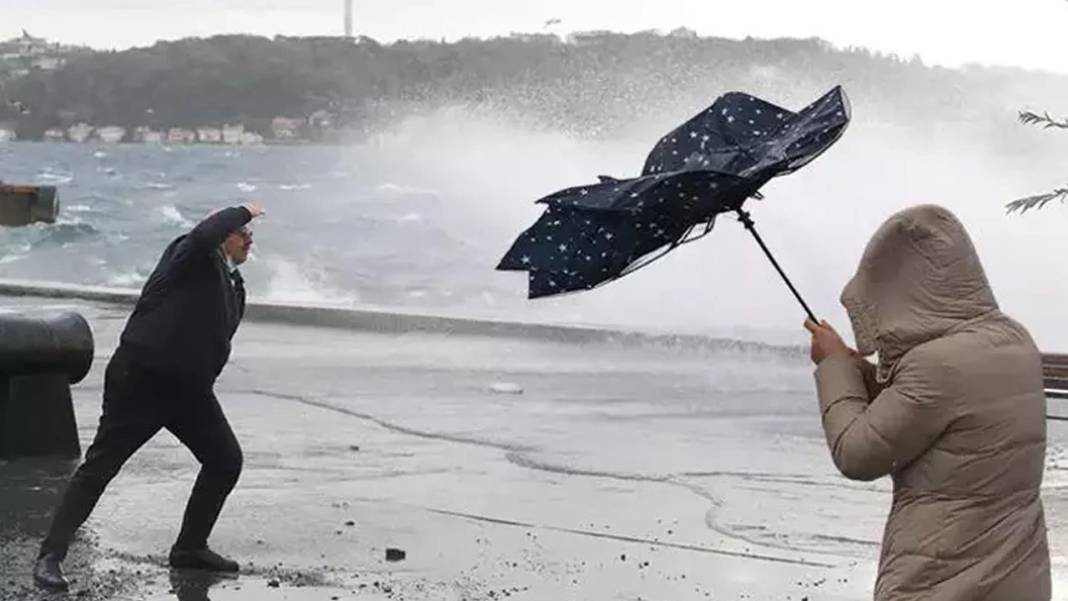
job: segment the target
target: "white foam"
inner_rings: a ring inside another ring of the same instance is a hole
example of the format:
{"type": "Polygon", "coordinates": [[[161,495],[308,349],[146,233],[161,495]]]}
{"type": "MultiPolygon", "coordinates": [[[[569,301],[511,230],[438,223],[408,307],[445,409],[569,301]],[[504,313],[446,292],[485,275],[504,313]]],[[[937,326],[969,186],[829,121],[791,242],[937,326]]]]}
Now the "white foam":
{"type": "Polygon", "coordinates": [[[377,192],[390,193],[400,195],[436,195],[438,192],[432,189],[401,185],[390,182],[380,184],[376,188],[377,192]]]}
{"type": "Polygon", "coordinates": [[[145,276],[142,275],[136,272],[129,272],[127,273],[121,273],[112,275],[107,281],[107,285],[110,286],[122,288],[133,288],[140,287],[145,282],[145,276]]]}
{"type": "Polygon", "coordinates": [[[409,213],[397,218],[397,221],[403,223],[420,223],[426,221],[422,214],[418,213],[409,213]]]}
{"type": "Polygon", "coordinates": [[[190,227],[195,224],[183,216],[174,205],[164,205],[158,208],[165,221],[168,223],[185,227],[190,227]]]}
{"type": "Polygon", "coordinates": [[[513,395],[523,394],[524,390],[520,385],[512,383],[502,382],[491,384],[490,391],[499,394],[515,394],[513,395]]]}
{"type": "Polygon", "coordinates": [[[236,186],[239,190],[246,193],[256,191],[259,186],[245,182],[239,182],[236,186]]]}
{"type": "Polygon", "coordinates": [[[37,183],[43,184],[60,185],[71,183],[74,179],[74,174],[70,172],[62,172],[57,170],[53,170],[49,168],[45,168],[38,171],[36,178],[37,183]]]}
{"type": "Polygon", "coordinates": [[[355,291],[341,291],[327,284],[325,275],[315,265],[301,264],[289,259],[274,255],[262,259],[273,272],[264,297],[270,300],[294,303],[329,304],[353,304],[359,301],[355,291]]]}

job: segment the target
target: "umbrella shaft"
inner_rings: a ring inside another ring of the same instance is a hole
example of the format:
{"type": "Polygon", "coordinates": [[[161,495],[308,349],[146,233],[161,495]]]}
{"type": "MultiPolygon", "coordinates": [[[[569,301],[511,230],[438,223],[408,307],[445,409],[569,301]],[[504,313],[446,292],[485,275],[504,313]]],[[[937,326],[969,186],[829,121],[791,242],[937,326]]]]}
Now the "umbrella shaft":
{"type": "Polygon", "coordinates": [[[771,263],[801,306],[807,315],[807,317],[815,323],[820,323],[814,314],[768,248],[756,230],[755,225],[748,212],[738,209],[737,213],[744,226],[752,235],[771,263]]]}

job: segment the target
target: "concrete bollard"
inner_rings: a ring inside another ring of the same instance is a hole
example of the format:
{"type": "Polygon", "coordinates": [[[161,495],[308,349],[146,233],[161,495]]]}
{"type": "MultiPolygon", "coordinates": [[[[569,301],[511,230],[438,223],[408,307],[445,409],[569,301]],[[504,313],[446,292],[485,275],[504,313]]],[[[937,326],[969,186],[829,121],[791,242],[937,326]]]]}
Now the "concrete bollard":
{"type": "Polygon", "coordinates": [[[0,226],[22,226],[37,222],[54,223],[58,217],[59,211],[59,196],[55,186],[21,186],[5,185],[0,182],[0,226]]]}
{"type": "Polygon", "coordinates": [[[79,313],[45,313],[39,316],[0,313],[0,459],[39,456],[79,457],[81,453],[73,407],[70,385],[84,380],[92,365],[94,346],[92,331],[85,319],[79,313]]]}

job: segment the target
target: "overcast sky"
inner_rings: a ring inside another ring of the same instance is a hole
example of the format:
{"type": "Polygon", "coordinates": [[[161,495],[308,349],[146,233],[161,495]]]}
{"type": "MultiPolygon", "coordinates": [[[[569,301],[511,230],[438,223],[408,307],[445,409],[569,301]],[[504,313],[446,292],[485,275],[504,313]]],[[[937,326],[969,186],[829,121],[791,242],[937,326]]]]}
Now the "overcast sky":
{"type": "MultiPolygon", "coordinates": [[[[626,31],[688,27],[702,34],[730,37],[821,37],[841,46],[862,46],[904,55],[918,54],[928,63],[954,66],[969,62],[1008,65],[1068,72],[1068,1],[1056,0],[772,0],[354,0],[356,32],[384,41],[420,37],[453,39],[469,35],[481,37],[518,32],[606,29],[626,31]],[[547,30],[543,26],[550,19],[562,19],[562,23],[547,30]]],[[[0,0],[0,38],[13,37],[24,27],[34,35],[101,48],[121,48],[152,44],[155,40],[228,33],[309,35],[341,33],[343,0],[0,0]]]]}

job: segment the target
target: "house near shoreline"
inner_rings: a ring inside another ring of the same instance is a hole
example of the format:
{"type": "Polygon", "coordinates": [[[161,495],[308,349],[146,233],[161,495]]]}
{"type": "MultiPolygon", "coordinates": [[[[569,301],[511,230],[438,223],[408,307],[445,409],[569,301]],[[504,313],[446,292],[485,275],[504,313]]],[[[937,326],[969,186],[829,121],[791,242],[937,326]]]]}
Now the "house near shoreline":
{"type": "Polygon", "coordinates": [[[299,139],[301,130],[305,124],[305,120],[277,116],[272,121],[272,132],[275,140],[284,141],[291,141],[299,139]]]}
{"type": "Polygon", "coordinates": [[[196,130],[198,142],[204,144],[218,144],[222,142],[223,138],[223,133],[221,128],[209,127],[201,127],[196,130]]]}
{"type": "Polygon", "coordinates": [[[137,143],[150,144],[162,144],[164,141],[164,133],[159,131],[152,130],[150,127],[142,126],[135,129],[133,133],[133,141],[137,143]]]}
{"type": "Polygon", "coordinates": [[[225,124],[222,129],[222,142],[226,144],[235,145],[240,144],[244,133],[246,132],[243,124],[232,125],[230,124],[225,124]]]}
{"type": "Polygon", "coordinates": [[[95,130],[95,127],[83,122],[80,122],[71,126],[67,130],[68,139],[73,142],[80,143],[86,143],[95,130]]]}
{"type": "Polygon", "coordinates": [[[106,126],[97,129],[95,133],[98,139],[104,143],[113,144],[121,143],[126,134],[126,129],[119,126],[106,126]]]}
{"type": "MultiPolygon", "coordinates": [[[[272,131],[266,136],[250,129],[243,123],[227,123],[220,127],[205,125],[194,128],[174,127],[158,130],[146,125],[131,128],[115,125],[98,126],[82,121],[63,127],[51,127],[42,133],[40,139],[48,142],[97,143],[116,144],[125,142],[150,145],[167,144],[171,145],[198,144],[241,146],[263,145],[269,140],[280,142],[301,142],[309,126],[307,120],[298,118],[278,117],[272,121],[272,131]]],[[[15,139],[15,130],[12,125],[9,133],[3,133],[8,129],[5,123],[0,123],[0,141],[9,141],[15,139]]],[[[319,128],[328,128],[331,124],[330,117],[324,112],[315,116],[315,125],[319,128]]],[[[72,113],[63,118],[69,123],[75,118],[72,113]]]]}
{"type": "Polygon", "coordinates": [[[179,128],[175,127],[168,130],[167,137],[167,143],[172,144],[191,144],[197,142],[197,133],[191,129],[179,128]]]}

